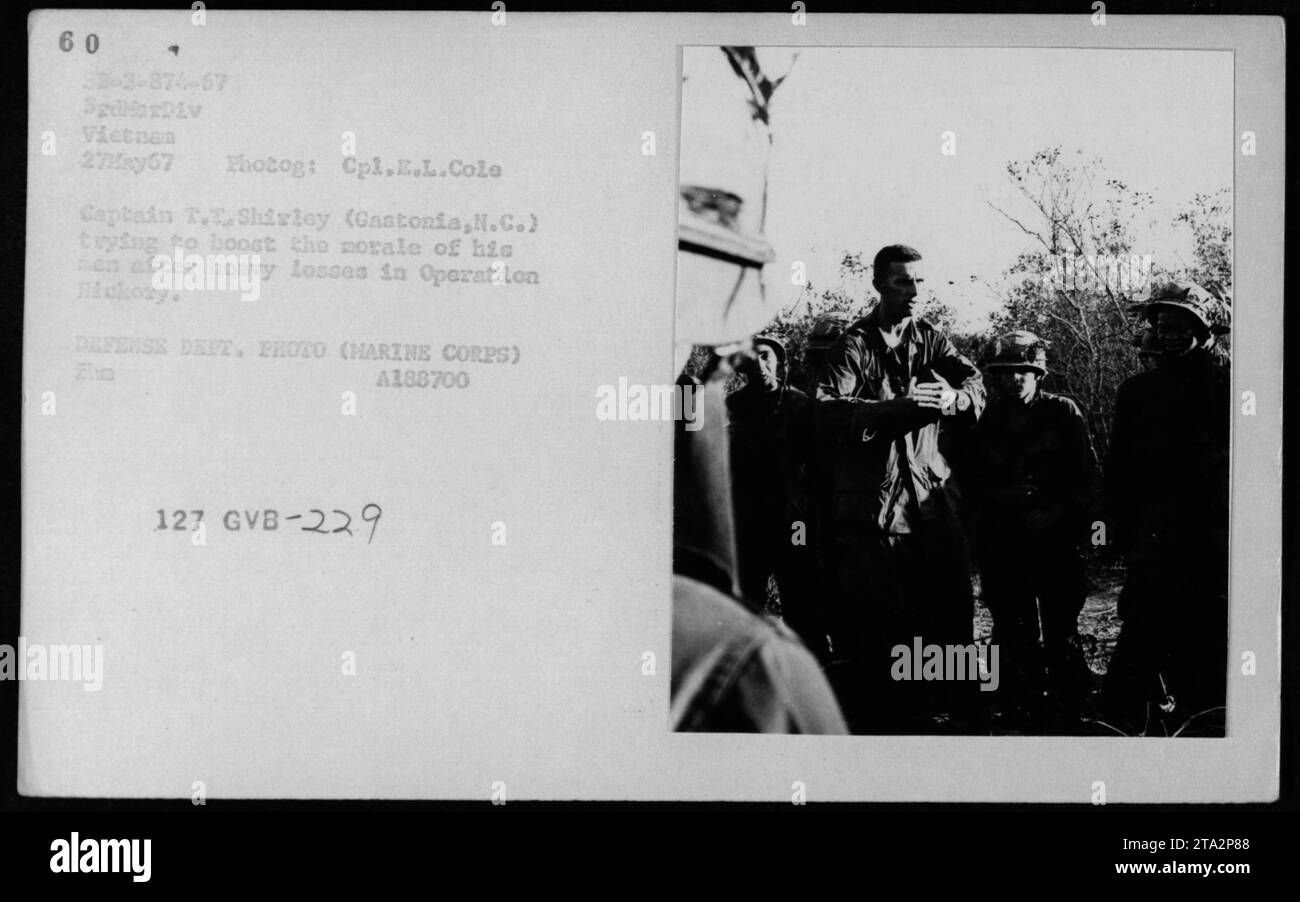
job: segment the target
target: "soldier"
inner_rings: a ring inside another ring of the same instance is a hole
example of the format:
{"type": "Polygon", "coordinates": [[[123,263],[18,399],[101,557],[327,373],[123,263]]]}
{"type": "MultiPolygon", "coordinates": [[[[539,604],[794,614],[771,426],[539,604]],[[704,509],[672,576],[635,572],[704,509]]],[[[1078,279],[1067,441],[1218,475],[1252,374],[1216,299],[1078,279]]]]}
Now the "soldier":
{"type": "Polygon", "coordinates": [[[734,529],[724,391],[734,354],[713,352],[700,378],[679,377],[682,391],[692,391],[700,428],[689,431],[681,421],[677,422],[674,462],[674,527],[671,703],[670,724],[677,731],[735,732],[844,733],[848,731],[833,692],[817,662],[790,628],[746,609],[737,595],[734,529]]]}
{"type": "MultiPolygon", "coordinates": [[[[1158,367],[1161,350],[1154,323],[1145,322],[1142,331],[1133,338],[1131,343],[1136,350],[1141,367],[1145,371],[1158,367]]],[[[1145,304],[1137,304],[1129,307],[1129,312],[1142,317],[1145,317],[1145,304]]]]}
{"type": "Polygon", "coordinates": [[[999,338],[986,365],[995,391],[976,429],[975,477],[968,493],[979,512],[974,542],[981,575],[981,598],[994,620],[993,642],[998,644],[1003,666],[1000,693],[1004,724],[1008,729],[1067,728],[1077,726],[1080,705],[1092,683],[1081,651],[1077,623],[1087,593],[1079,544],[1086,531],[1093,456],[1084,418],[1073,400],[1041,390],[1040,381],[1048,374],[1046,344],[1029,331],[1016,331],[999,338]]]}
{"type": "Polygon", "coordinates": [[[1127,379],[1117,394],[1114,426],[1105,468],[1105,492],[1111,540],[1126,557],[1127,572],[1117,611],[1124,625],[1103,686],[1103,719],[1126,732],[1154,732],[1157,719],[1176,729],[1198,714],[1215,713],[1208,731],[1223,735],[1218,715],[1226,700],[1230,391],[1229,373],[1210,354],[1218,336],[1228,333],[1226,313],[1201,287],[1187,282],[1171,282],[1155,288],[1143,309],[1160,345],[1159,367],[1127,379]]]}
{"type": "Polygon", "coordinates": [[[832,499],[834,549],[845,650],[853,661],[842,696],[855,731],[899,732],[959,728],[974,699],[974,683],[895,682],[891,678],[891,649],[920,637],[925,644],[968,645],[973,641],[973,601],[967,557],[948,465],[937,446],[940,419],[974,426],[986,401],[980,372],[936,328],[912,316],[923,280],[921,255],[909,246],[893,245],[878,251],[873,264],[873,284],[880,296],[879,305],[845,331],[829,351],[819,381],[814,410],[820,439],[834,442],[835,458],[832,499]]]}
{"type": "Polygon", "coordinates": [[[818,316],[809,334],[804,352],[805,389],[808,394],[815,395],[819,373],[829,350],[851,322],[849,314],[840,312],[832,312],[818,316]]]}
{"type": "Polygon", "coordinates": [[[1140,363],[1144,371],[1154,369],[1159,366],[1160,349],[1152,328],[1134,342],[1140,363]]]}
{"type": "Polygon", "coordinates": [[[720,249],[734,260],[737,246],[747,248],[742,276],[750,275],[772,256],[762,239],[735,233],[699,252],[700,240],[710,240],[711,231],[698,229],[688,214],[681,224],[681,272],[689,275],[678,289],[677,345],[674,350],[679,369],[679,391],[692,393],[694,420],[688,424],[685,417],[675,423],[670,726],[673,730],[832,733],[848,731],[833,693],[815,658],[785,626],[747,610],[739,599],[724,386],[736,356],[745,354],[756,327],[772,317],[757,292],[724,294],[707,290],[710,275],[723,275],[717,284],[736,283],[736,274],[722,267],[720,249]],[[693,345],[707,347],[707,360],[696,377],[686,374],[693,345]]]}
{"type": "MultiPolygon", "coordinates": [[[[807,539],[813,562],[812,594],[817,600],[827,638],[828,657],[822,660],[830,666],[837,657],[836,635],[842,628],[835,622],[839,611],[833,600],[836,595],[836,577],[831,549],[832,524],[831,519],[831,503],[833,487],[834,444],[817,438],[815,423],[809,455],[806,481],[809,513],[807,539]]],[[[818,317],[810,331],[804,354],[805,385],[810,396],[816,396],[817,381],[828,352],[852,321],[846,312],[830,312],[818,317]]]]}
{"type": "Polygon", "coordinates": [[[740,583],[743,597],[757,610],[764,610],[768,577],[775,576],[783,619],[821,660],[828,654],[825,625],[820,610],[820,599],[813,590],[815,563],[807,539],[809,514],[805,478],[812,433],[811,402],[804,392],[786,384],[786,350],[780,340],[762,335],[754,340],[754,353],[740,365],[748,380],[745,386],[727,397],[740,583]]]}

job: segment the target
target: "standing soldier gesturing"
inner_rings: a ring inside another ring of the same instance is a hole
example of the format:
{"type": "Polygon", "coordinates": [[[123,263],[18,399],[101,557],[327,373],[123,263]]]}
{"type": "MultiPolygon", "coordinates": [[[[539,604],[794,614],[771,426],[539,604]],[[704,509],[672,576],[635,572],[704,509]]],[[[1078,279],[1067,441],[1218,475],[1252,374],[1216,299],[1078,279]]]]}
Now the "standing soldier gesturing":
{"type": "Polygon", "coordinates": [[[844,650],[851,663],[842,688],[855,732],[921,732],[965,727],[975,683],[915,683],[891,680],[892,647],[921,638],[924,643],[970,645],[973,632],[973,601],[968,564],[950,470],[937,445],[940,420],[973,426],[986,402],[981,374],[940,331],[913,316],[923,278],[920,253],[907,246],[891,245],[878,252],[873,263],[873,284],[881,298],[876,308],[846,330],[828,351],[818,382],[815,409],[819,438],[832,441],[835,453],[831,513],[844,650]]]}

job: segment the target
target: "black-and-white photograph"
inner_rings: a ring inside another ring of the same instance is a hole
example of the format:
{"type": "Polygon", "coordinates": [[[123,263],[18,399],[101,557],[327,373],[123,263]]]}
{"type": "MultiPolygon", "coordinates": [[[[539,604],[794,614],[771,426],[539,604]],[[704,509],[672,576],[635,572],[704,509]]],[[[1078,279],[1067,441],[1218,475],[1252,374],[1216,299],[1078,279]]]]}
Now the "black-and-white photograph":
{"type": "MultiPolygon", "coordinates": [[[[25,160],[7,179],[22,300],[10,305],[13,384],[12,588],[0,606],[0,808],[48,814],[16,856],[49,880],[183,881],[222,842],[249,875],[330,857],[331,845],[258,843],[205,812],[334,811],[571,806],[872,806],[888,820],[880,865],[960,848],[983,870],[1003,854],[1058,870],[1152,863],[1250,869],[1258,837],[1225,823],[1092,832],[1082,846],[1026,821],[1041,854],[994,830],[998,849],[906,831],[893,815],[907,806],[961,808],[1222,805],[1268,807],[1287,792],[1284,587],[1283,469],[1285,20],[1198,0],[1200,14],[1153,15],[1088,3],[1053,13],[838,13],[809,3],[730,12],[537,12],[498,2],[461,10],[35,9],[9,29],[25,160]],[[186,812],[221,842],[182,842],[177,828],[119,821],[127,810],[186,812]]],[[[359,865],[428,858],[423,838],[364,857],[346,826],[336,833],[359,865]]]]}
{"type": "Polygon", "coordinates": [[[687,46],[682,50],[677,314],[678,384],[693,396],[694,421],[678,424],[674,464],[672,729],[689,731],[1022,736],[1219,737],[1232,734],[1227,700],[1234,153],[1251,154],[1250,135],[1233,136],[1233,54],[1202,50],[687,46]]]}

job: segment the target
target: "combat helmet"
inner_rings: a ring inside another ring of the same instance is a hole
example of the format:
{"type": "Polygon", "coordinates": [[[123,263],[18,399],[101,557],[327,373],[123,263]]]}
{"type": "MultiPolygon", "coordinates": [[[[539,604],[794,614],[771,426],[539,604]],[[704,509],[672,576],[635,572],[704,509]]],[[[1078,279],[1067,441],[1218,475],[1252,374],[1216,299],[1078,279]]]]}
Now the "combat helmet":
{"type": "Polygon", "coordinates": [[[1230,333],[1230,308],[1196,283],[1181,281],[1170,281],[1156,286],[1145,300],[1131,309],[1153,323],[1159,310],[1173,308],[1186,310],[1214,336],[1230,333]]]}
{"type": "Polygon", "coordinates": [[[787,352],[784,343],[773,335],[763,334],[754,337],[753,342],[754,346],[765,345],[771,347],[777,358],[778,366],[784,366],[787,358],[787,352]]]}
{"type": "Polygon", "coordinates": [[[811,351],[821,351],[830,348],[843,333],[850,323],[850,318],[846,313],[833,312],[824,314],[817,318],[809,334],[806,348],[811,351]]]}
{"type": "Polygon", "coordinates": [[[1016,330],[999,337],[995,341],[985,364],[986,369],[992,371],[1027,368],[1036,371],[1040,377],[1048,373],[1046,349],[1050,344],[1030,331],[1016,330]]]}

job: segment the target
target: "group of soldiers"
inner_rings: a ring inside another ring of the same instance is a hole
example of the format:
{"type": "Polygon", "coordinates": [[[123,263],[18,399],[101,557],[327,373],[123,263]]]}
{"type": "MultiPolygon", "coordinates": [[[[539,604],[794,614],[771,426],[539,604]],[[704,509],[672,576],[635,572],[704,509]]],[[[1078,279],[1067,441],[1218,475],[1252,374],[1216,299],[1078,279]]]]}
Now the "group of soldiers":
{"type": "MultiPolygon", "coordinates": [[[[831,314],[814,324],[805,357],[813,377],[806,391],[789,383],[783,342],[763,334],[752,339],[752,352],[728,358],[748,379],[725,399],[725,418],[687,449],[679,431],[677,501],[694,492],[694,507],[678,513],[674,624],[674,720],[675,728],[869,733],[1078,732],[1091,720],[1132,735],[1224,708],[1226,680],[1229,382],[1210,350],[1226,328],[1210,295],[1191,283],[1160,284],[1137,310],[1149,327],[1139,350],[1150,365],[1120,387],[1099,499],[1093,497],[1095,459],[1085,420],[1075,402],[1041,387],[1051,368],[1048,344],[1025,330],[999,337],[981,368],[959,353],[946,335],[914,314],[925,277],[920,253],[893,244],[876,254],[872,272],[880,303],[855,323],[831,314]],[[970,680],[901,681],[891,672],[892,650],[899,645],[969,646],[974,638],[972,558],[1002,666],[996,692],[985,694],[970,680]],[[1082,549],[1089,542],[1111,546],[1125,557],[1127,575],[1118,605],[1123,628],[1099,693],[1086,662],[1077,623],[1087,595],[1082,549]],[[701,573],[691,523],[711,504],[716,570],[701,573]],[[783,626],[762,617],[774,578],[783,626]],[[702,468],[701,441],[726,459],[702,468]],[[733,611],[711,596],[694,579],[729,597],[733,611]]],[[[696,387],[726,381],[726,359],[717,357],[696,387]]]]}

